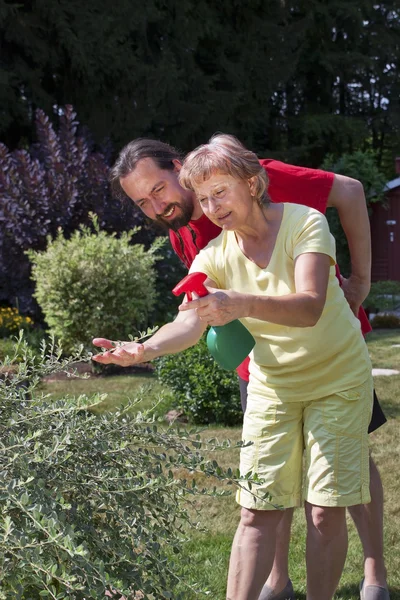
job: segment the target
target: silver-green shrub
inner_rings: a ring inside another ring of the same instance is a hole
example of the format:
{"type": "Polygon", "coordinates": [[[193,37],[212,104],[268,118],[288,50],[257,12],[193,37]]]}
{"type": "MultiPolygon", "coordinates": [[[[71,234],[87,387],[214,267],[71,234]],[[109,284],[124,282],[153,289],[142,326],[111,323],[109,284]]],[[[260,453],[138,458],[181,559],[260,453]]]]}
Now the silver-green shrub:
{"type": "MultiPolygon", "coordinates": [[[[53,401],[39,390],[42,376],[70,367],[71,361],[80,357],[61,359],[61,349],[43,346],[40,353],[35,355],[20,338],[13,355],[0,364],[0,599],[35,600],[41,598],[79,600],[97,600],[104,597],[106,589],[118,598],[123,594],[126,599],[182,599],[194,596],[189,582],[180,579],[189,558],[183,550],[189,520],[182,503],[185,496],[201,493],[218,494],[206,489],[198,489],[192,476],[195,472],[238,483],[238,473],[221,469],[216,462],[204,457],[201,449],[204,445],[197,432],[156,424],[149,414],[140,414],[129,406],[101,416],[94,415],[86,408],[94,402],[86,397],[53,401]]],[[[228,447],[228,443],[219,444],[209,441],[214,448],[228,447]]]]}
{"type": "Polygon", "coordinates": [[[166,238],[157,238],[147,251],[142,244],[132,244],[131,240],[137,230],[122,233],[119,238],[98,229],[96,217],[93,217],[94,230],[83,226],[67,240],[61,230],[55,239],[49,239],[47,249],[41,252],[27,251],[32,264],[32,276],[36,286],[35,297],[45,317],[50,333],[60,340],[67,350],[80,343],[89,348],[93,337],[100,336],[115,339],[125,339],[148,325],[148,315],[154,305],[156,297],[155,281],[156,275],[154,267],[160,247],[164,244],[166,238]]]}

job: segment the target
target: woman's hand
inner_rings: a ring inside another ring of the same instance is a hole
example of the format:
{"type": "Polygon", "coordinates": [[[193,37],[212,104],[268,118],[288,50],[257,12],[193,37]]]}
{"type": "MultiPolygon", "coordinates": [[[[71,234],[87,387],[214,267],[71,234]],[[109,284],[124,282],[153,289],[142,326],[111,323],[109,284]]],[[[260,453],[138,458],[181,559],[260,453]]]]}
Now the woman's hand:
{"type": "Polygon", "coordinates": [[[116,342],[103,338],[94,338],[92,343],[96,346],[101,347],[106,349],[106,351],[93,356],[92,359],[102,364],[115,364],[124,367],[132,366],[139,363],[144,362],[144,348],[143,344],[132,342],[116,342]]]}
{"type": "Polygon", "coordinates": [[[203,323],[215,326],[222,326],[236,319],[248,316],[247,312],[248,304],[248,295],[235,292],[231,290],[222,290],[207,286],[207,290],[209,291],[209,295],[193,300],[190,302],[185,302],[179,306],[179,311],[195,310],[197,315],[203,323]]]}

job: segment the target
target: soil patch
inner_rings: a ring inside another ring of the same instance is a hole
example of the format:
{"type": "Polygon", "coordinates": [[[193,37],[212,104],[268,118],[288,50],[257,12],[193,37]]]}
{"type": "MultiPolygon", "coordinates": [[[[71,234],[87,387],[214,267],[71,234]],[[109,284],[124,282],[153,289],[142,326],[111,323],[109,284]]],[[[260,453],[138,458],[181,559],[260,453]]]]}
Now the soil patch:
{"type": "Polygon", "coordinates": [[[145,363],[129,367],[121,367],[117,365],[103,365],[94,367],[92,363],[84,362],[75,362],[68,370],[51,374],[43,378],[44,381],[49,382],[67,380],[76,377],[97,378],[120,375],[126,375],[150,373],[154,372],[154,366],[150,363],[145,363]]]}

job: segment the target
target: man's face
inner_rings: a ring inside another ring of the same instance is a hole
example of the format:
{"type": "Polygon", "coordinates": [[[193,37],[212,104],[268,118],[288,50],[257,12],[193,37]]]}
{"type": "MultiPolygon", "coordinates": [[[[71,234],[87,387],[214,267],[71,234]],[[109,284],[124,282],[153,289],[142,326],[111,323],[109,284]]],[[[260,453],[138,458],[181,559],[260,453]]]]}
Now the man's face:
{"type": "Polygon", "coordinates": [[[150,157],[139,160],[134,170],[126,177],[120,179],[121,186],[125,193],[142,211],[147,217],[158,222],[171,229],[176,230],[185,225],[194,217],[193,213],[195,209],[194,194],[182,188],[178,181],[178,174],[181,167],[179,160],[173,161],[175,166],[174,170],[162,170],[150,157]]]}

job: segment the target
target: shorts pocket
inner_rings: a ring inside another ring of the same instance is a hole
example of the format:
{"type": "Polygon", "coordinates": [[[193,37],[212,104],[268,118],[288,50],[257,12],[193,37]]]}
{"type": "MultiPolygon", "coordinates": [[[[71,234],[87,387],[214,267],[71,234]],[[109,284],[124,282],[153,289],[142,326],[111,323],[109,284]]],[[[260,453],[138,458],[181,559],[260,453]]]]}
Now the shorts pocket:
{"type": "Polygon", "coordinates": [[[368,409],[367,397],[363,397],[363,393],[366,394],[366,388],[363,386],[337,393],[322,400],[323,404],[323,415],[324,425],[327,430],[335,434],[353,436],[359,436],[365,426],[365,413],[368,409]]]}
{"type": "Polygon", "coordinates": [[[280,412],[278,409],[278,404],[274,401],[266,401],[265,399],[255,398],[249,398],[243,422],[243,434],[242,438],[248,441],[262,438],[269,434],[271,427],[275,426],[280,416],[280,412]]]}

